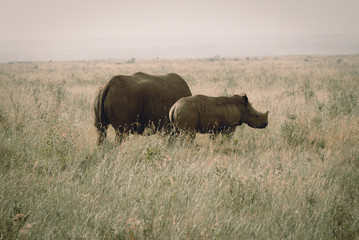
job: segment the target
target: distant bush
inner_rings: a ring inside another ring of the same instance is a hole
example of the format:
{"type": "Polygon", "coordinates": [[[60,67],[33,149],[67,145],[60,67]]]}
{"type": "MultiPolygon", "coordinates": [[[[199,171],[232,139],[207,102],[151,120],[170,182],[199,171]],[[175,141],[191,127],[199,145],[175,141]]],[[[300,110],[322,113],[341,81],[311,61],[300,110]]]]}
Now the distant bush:
{"type": "Polygon", "coordinates": [[[131,64],[135,63],[136,61],[136,59],[135,58],[131,58],[131,59],[126,62],[126,63],[131,64]]]}
{"type": "Polygon", "coordinates": [[[305,79],[300,87],[301,90],[305,98],[306,102],[308,102],[312,100],[315,94],[313,88],[309,79],[305,79]]]}
{"type": "Polygon", "coordinates": [[[346,83],[340,83],[340,81],[331,81],[328,88],[330,95],[328,106],[328,112],[331,117],[335,117],[340,115],[359,114],[359,104],[358,106],[359,98],[359,85],[354,85],[350,87],[343,86],[341,85],[346,83]]]}
{"type": "Polygon", "coordinates": [[[209,61],[217,61],[221,60],[221,57],[218,55],[215,56],[209,59],[209,61]]]}

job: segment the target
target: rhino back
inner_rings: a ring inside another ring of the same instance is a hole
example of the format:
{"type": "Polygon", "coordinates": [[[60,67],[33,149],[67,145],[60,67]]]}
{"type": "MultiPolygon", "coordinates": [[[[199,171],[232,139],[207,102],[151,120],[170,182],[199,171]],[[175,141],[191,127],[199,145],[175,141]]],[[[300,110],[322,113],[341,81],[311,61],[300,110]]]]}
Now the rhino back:
{"type": "Polygon", "coordinates": [[[199,120],[197,130],[201,132],[207,132],[213,130],[221,130],[238,125],[240,118],[241,114],[236,104],[228,97],[212,97],[200,95],[196,95],[189,98],[186,100],[188,101],[186,105],[191,105],[195,104],[198,112],[199,120]]]}
{"type": "Polygon", "coordinates": [[[141,89],[143,96],[143,111],[143,116],[145,121],[152,121],[155,123],[161,120],[162,121],[168,122],[168,114],[171,107],[177,100],[183,97],[191,96],[190,90],[187,84],[179,75],[175,74],[170,74],[159,76],[154,76],[146,74],[141,73],[137,73],[136,76],[138,80],[141,84],[141,89]]]}

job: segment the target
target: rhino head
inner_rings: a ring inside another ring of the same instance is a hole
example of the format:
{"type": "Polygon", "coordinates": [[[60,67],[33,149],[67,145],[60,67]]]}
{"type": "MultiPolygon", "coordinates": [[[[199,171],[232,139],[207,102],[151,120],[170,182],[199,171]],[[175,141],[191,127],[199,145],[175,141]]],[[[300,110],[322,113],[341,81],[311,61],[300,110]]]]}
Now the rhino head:
{"type": "Polygon", "coordinates": [[[250,103],[249,104],[248,98],[246,94],[244,94],[240,96],[236,96],[241,98],[240,104],[240,108],[242,117],[241,122],[244,123],[253,128],[265,128],[268,124],[268,116],[269,112],[267,111],[266,113],[262,113],[254,109],[250,103]]]}

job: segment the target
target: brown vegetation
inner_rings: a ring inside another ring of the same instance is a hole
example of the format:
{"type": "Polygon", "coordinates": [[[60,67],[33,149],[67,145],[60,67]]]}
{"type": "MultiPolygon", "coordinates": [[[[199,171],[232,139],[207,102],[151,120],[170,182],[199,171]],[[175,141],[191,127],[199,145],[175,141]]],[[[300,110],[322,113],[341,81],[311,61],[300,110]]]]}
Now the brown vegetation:
{"type": "Polygon", "coordinates": [[[30,63],[0,64],[0,166],[0,239],[235,239],[358,239],[359,199],[359,120],[359,55],[342,56],[302,56],[207,60],[139,60],[129,64],[126,60],[109,61],[30,63]],[[192,145],[168,144],[167,138],[157,134],[149,136],[131,135],[119,148],[113,144],[114,131],[101,148],[96,147],[96,132],[93,126],[90,107],[91,97],[98,86],[117,74],[130,74],[141,71],[153,74],[178,73],[187,81],[193,93],[215,96],[247,93],[256,108],[269,110],[269,126],[261,132],[244,125],[238,127],[232,139],[218,138],[213,141],[199,133],[192,145]]]}

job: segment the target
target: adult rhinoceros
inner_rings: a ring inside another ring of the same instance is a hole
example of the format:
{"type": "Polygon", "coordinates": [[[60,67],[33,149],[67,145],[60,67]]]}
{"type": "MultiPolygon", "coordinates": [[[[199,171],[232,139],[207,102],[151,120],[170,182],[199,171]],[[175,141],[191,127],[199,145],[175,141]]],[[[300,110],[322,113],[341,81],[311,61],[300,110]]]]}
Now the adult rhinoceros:
{"type": "Polygon", "coordinates": [[[265,128],[268,123],[268,111],[264,113],[259,112],[252,107],[248,100],[248,98],[245,94],[241,96],[237,95],[226,97],[212,97],[201,95],[190,96],[179,99],[171,108],[169,114],[170,121],[178,129],[190,134],[193,140],[195,136],[196,132],[217,134],[221,132],[222,133],[230,134],[234,132],[236,126],[245,123],[251,127],[256,128],[265,128]]]}
{"type": "Polygon", "coordinates": [[[155,76],[139,72],[129,76],[123,75],[115,76],[101,87],[96,93],[93,104],[94,124],[98,133],[98,144],[101,144],[106,136],[107,127],[111,124],[115,130],[117,140],[120,144],[124,134],[128,134],[129,132],[133,132],[141,134],[148,125],[153,124],[156,130],[163,128],[169,124],[168,116],[169,110],[174,103],[182,97],[192,96],[191,92],[187,84],[182,77],[173,73],[165,75],[155,76]]]}

